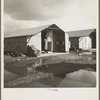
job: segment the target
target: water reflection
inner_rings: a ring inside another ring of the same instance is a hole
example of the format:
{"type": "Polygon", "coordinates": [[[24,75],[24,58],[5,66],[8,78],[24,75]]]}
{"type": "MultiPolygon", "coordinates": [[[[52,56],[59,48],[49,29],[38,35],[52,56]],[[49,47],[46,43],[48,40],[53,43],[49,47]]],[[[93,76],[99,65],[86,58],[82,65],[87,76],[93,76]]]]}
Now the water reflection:
{"type": "MultiPolygon", "coordinates": [[[[95,87],[96,85],[96,72],[84,70],[82,70],[84,69],[73,72],[66,74],[68,73],[64,73],[53,76],[53,81],[50,75],[50,77],[41,79],[37,81],[38,83],[45,84],[47,87],[47,85],[53,87],[92,87],[90,86],[95,87]]],[[[33,82],[31,82],[30,85],[30,87],[32,83],[33,85],[33,82]]],[[[25,85],[28,86],[28,85],[29,84],[25,85]]]]}
{"type": "MultiPolygon", "coordinates": [[[[84,64],[70,63],[66,63],[62,62],[64,63],[49,64],[45,64],[46,59],[38,59],[34,61],[33,62],[33,63],[26,64],[25,66],[11,66],[5,67],[6,69],[7,70],[13,73],[17,73],[16,74],[24,76],[25,75],[31,74],[33,76],[31,76],[25,80],[25,77],[22,85],[16,85],[19,87],[38,87],[38,85],[35,85],[37,84],[33,82],[38,82],[39,84],[43,84],[44,87],[45,85],[49,87],[49,86],[52,87],[61,87],[66,86],[64,87],[71,86],[76,86],[76,85],[77,84],[77,86],[89,86],[89,85],[90,84],[94,84],[95,86],[96,82],[96,73],[94,69],[96,68],[96,65],[90,64],[84,64]],[[90,83],[85,85],[81,83],[81,85],[79,84],[74,82],[77,82],[90,83]]],[[[24,79],[19,80],[21,81],[24,79]]]]}
{"type": "Polygon", "coordinates": [[[38,60],[34,63],[30,63],[26,65],[27,73],[33,73],[31,72],[35,73],[36,72],[35,68],[42,65],[43,59],[39,59],[41,60],[38,60]]]}
{"type": "Polygon", "coordinates": [[[75,80],[76,81],[83,82],[87,83],[96,84],[96,72],[84,70],[79,70],[77,71],[76,71],[72,73],[66,74],[66,78],[70,80],[75,80]]]}
{"type": "Polygon", "coordinates": [[[20,74],[18,75],[23,75],[31,73],[35,73],[36,72],[35,68],[42,65],[43,61],[43,59],[39,59],[37,60],[32,63],[27,64],[24,66],[16,66],[18,65],[14,66],[9,66],[5,67],[5,69],[13,73],[20,74]]]}
{"type": "Polygon", "coordinates": [[[4,70],[4,82],[10,81],[15,79],[19,77],[21,76],[17,74],[15,74],[6,70],[4,70]]]}
{"type": "Polygon", "coordinates": [[[56,76],[51,73],[48,74],[48,77],[40,78],[36,81],[32,81],[26,84],[19,85],[16,87],[34,87],[38,88],[42,87],[40,88],[47,87],[95,87],[96,85],[96,72],[83,70],[78,70],[80,71],[76,71],[71,73],[66,74],[68,73],[65,74],[65,73],[57,75],[56,76]]]}

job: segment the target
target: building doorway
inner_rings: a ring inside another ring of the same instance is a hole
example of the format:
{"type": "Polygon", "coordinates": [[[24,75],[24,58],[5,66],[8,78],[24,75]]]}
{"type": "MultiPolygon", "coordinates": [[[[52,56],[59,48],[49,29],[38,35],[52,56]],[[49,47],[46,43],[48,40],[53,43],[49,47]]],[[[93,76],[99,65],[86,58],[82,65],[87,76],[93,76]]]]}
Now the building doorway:
{"type": "Polygon", "coordinates": [[[52,30],[46,30],[41,32],[42,36],[41,34],[42,38],[41,40],[43,41],[41,42],[42,44],[41,43],[42,51],[45,51],[45,47],[46,49],[47,48],[48,52],[52,52],[53,50],[53,41],[52,34],[52,30]],[[45,42],[45,40],[46,40],[46,41],[45,42]],[[47,43],[46,44],[46,42],[47,42],[47,43]],[[46,46],[47,46],[47,47],[46,47],[46,46]]]}

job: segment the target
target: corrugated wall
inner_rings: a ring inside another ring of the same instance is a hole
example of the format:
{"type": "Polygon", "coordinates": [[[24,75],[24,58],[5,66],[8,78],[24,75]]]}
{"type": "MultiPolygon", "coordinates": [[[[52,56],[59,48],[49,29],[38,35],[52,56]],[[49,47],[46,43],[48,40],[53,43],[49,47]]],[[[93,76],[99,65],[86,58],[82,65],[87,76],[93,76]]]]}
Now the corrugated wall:
{"type": "Polygon", "coordinates": [[[90,37],[92,41],[92,48],[96,48],[96,31],[95,31],[91,33],[90,37]]]}
{"type": "Polygon", "coordinates": [[[26,37],[15,37],[11,38],[5,38],[4,41],[4,51],[7,52],[19,52],[22,53],[20,52],[25,53],[27,52],[27,47],[26,49],[27,44],[27,40],[26,37]]]}

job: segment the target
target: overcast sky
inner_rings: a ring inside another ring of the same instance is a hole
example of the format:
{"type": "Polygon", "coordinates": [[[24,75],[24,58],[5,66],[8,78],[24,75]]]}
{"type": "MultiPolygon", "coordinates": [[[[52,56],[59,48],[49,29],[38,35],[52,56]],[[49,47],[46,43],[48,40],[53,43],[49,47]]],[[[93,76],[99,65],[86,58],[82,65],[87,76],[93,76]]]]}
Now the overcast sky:
{"type": "Polygon", "coordinates": [[[95,28],[97,27],[97,0],[4,0],[4,31],[7,32],[11,32],[13,31],[22,29],[27,28],[39,26],[55,23],[57,25],[65,31],[70,31],[75,30],[95,28]]]}

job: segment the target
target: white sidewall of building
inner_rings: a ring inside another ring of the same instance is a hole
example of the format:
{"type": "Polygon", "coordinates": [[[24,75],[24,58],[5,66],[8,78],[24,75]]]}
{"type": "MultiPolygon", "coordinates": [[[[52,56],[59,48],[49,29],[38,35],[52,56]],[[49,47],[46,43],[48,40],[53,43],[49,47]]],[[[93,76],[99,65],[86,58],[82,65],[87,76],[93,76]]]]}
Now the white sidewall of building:
{"type": "MultiPolygon", "coordinates": [[[[36,35],[31,37],[31,38],[27,45],[31,46],[32,45],[36,46],[34,47],[41,51],[41,32],[36,35]]],[[[28,42],[28,39],[27,40],[28,42]]]]}
{"type": "Polygon", "coordinates": [[[65,34],[65,51],[68,52],[69,50],[70,45],[69,40],[69,36],[66,32],[65,34]]]}
{"type": "Polygon", "coordinates": [[[91,49],[92,45],[91,42],[92,44],[91,38],[88,36],[84,37],[79,38],[79,48],[84,49],[91,49]]]}

